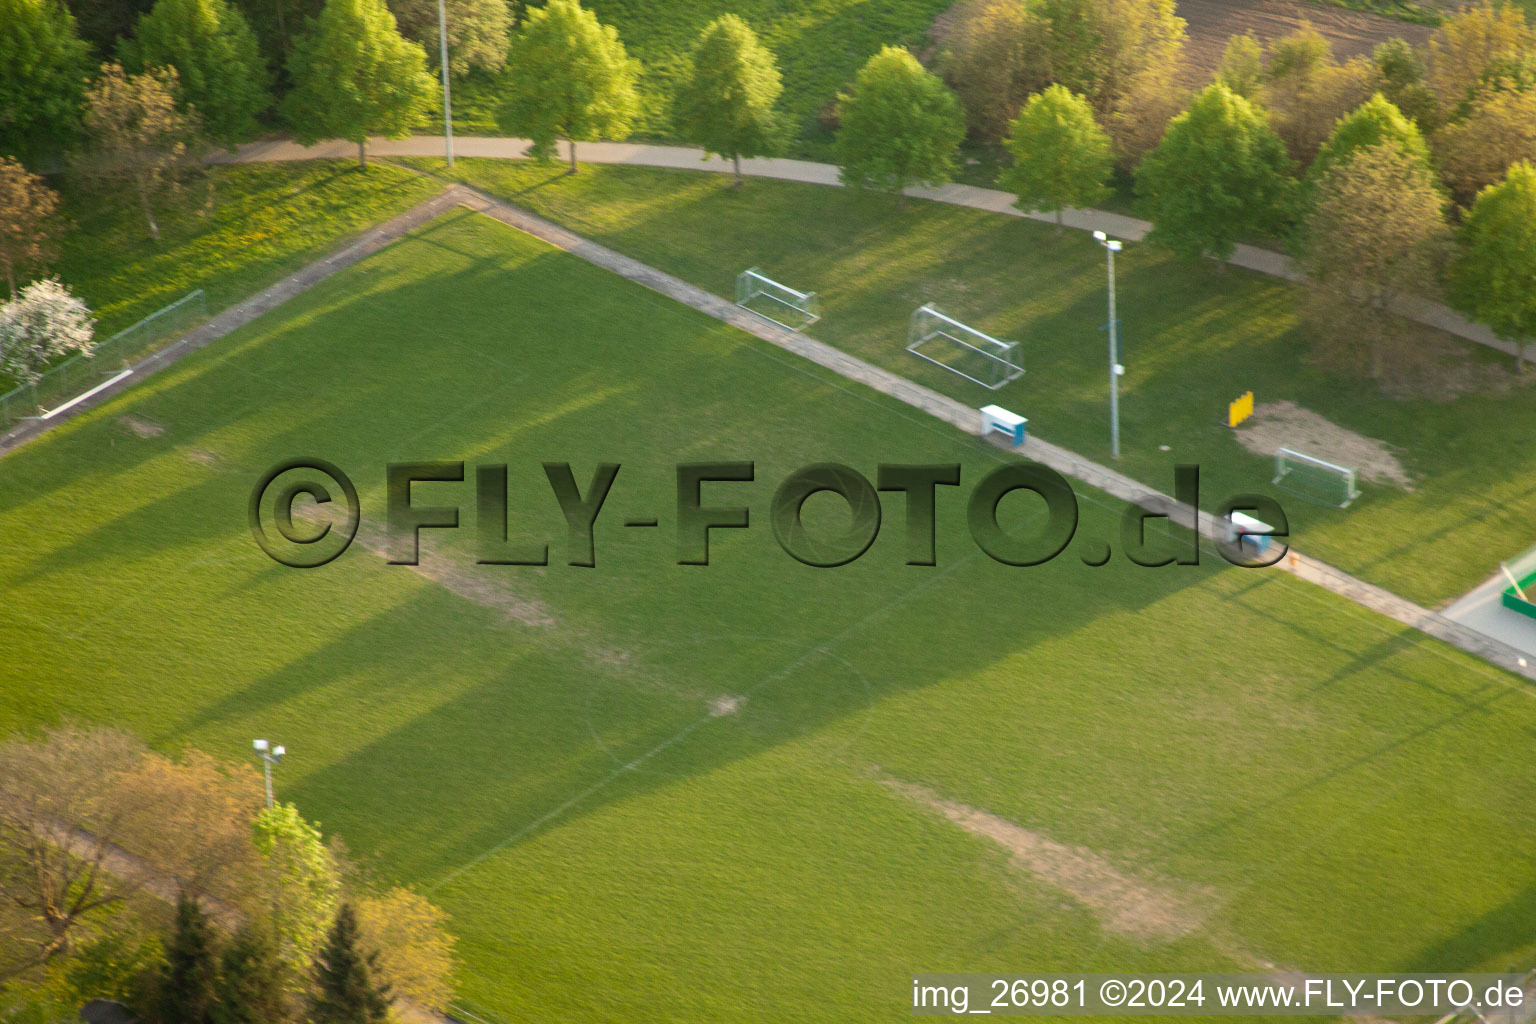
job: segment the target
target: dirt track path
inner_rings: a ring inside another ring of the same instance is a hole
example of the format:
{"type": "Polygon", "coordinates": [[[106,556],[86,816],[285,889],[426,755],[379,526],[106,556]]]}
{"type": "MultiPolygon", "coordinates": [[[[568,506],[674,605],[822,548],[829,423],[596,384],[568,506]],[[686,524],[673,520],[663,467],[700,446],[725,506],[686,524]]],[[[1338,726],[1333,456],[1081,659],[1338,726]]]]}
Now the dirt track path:
{"type": "Polygon", "coordinates": [[[1251,31],[1262,43],[1292,33],[1305,20],[1331,41],[1335,55],[1342,58],[1368,54],[1375,45],[1395,35],[1422,46],[1432,31],[1429,27],[1372,14],[1289,0],[1177,0],[1177,13],[1188,22],[1187,54],[1192,79],[1206,80],[1217,66],[1229,37],[1251,31]]]}

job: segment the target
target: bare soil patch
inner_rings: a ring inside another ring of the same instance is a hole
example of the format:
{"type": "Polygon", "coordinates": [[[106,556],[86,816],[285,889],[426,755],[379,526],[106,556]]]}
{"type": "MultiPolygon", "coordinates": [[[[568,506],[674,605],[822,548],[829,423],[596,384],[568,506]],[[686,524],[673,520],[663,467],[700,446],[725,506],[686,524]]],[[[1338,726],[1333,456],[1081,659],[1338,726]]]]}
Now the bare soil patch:
{"type": "Polygon", "coordinates": [[[1215,72],[1230,36],[1251,32],[1263,43],[1290,34],[1305,21],[1329,40],[1337,57],[1344,58],[1369,54],[1374,46],[1392,37],[1401,37],[1417,45],[1424,45],[1433,29],[1379,15],[1290,0],[1177,0],[1177,13],[1188,22],[1187,54],[1189,85],[1204,82],[1215,72]]]}
{"type": "Polygon", "coordinates": [[[746,698],[738,695],[725,694],[712,699],[709,703],[709,711],[710,717],[722,717],[737,713],[746,698]]]}
{"type": "Polygon", "coordinates": [[[1063,891],[1094,912],[1106,929],[1139,941],[1167,941],[1188,935],[1202,928],[1204,915],[1185,902],[1121,871],[1091,849],[1064,845],[992,814],[942,797],[923,786],[886,778],[883,783],[901,795],[937,811],[968,832],[988,838],[1009,851],[1018,866],[1063,891]]]}
{"type": "Polygon", "coordinates": [[[117,418],[117,422],[128,431],[141,438],[146,438],[164,435],[166,427],[140,417],[129,415],[122,415],[117,418]]]}
{"type": "Polygon", "coordinates": [[[1236,439],[1247,450],[1257,455],[1273,456],[1278,448],[1283,447],[1355,470],[1364,478],[1373,482],[1388,484],[1409,491],[1413,490],[1410,476],[1385,442],[1357,434],[1289,401],[1280,401],[1256,406],[1254,413],[1236,432],[1236,439]]]}

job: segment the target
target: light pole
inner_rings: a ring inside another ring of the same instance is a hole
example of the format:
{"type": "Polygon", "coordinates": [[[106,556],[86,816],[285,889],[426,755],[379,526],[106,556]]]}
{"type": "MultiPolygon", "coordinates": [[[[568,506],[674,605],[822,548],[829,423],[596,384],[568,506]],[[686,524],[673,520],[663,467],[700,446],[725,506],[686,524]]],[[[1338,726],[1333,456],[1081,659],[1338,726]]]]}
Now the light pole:
{"type": "Polygon", "coordinates": [[[1094,231],[1094,238],[1107,250],[1109,369],[1111,427],[1111,448],[1113,458],[1119,460],[1120,452],[1118,406],[1118,379],[1124,372],[1118,358],[1115,280],[1115,254],[1122,249],[1122,241],[1108,238],[1104,231],[1094,231]]]}
{"type": "Polygon", "coordinates": [[[447,167],[452,168],[454,164],[452,119],[451,110],[451,93],[449,80],[448,51],[446,36],[446,18],[444,0],[438,0],[441,76],[444,99],[445,150],[447,167]]]}
{"type": "Polygon", "coordinates": [[[273,807],[274,802],[272,776],[272,767],[280,762],[286,751],[284,746],[280,745],[271,747],[266,739],[256,739],[253,743],[254,750],[264,762],[266,805],[269,810],[273,807]]]}

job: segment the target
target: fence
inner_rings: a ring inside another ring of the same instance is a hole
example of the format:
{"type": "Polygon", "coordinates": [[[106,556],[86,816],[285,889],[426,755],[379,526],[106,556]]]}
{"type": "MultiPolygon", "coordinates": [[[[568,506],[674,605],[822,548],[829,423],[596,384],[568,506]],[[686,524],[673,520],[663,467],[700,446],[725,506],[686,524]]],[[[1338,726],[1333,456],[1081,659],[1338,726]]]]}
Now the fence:
{"type": "Polygon", "coordinates": [[[77,355],[45,372],[35,384],[24,384],[0,396],[0,430],[8,429],[21,421],[38,417],[130,367],[206,318],[206,296],[198,289],[142,319],[133,325],[95,345],[89,356],[77,355]]]}

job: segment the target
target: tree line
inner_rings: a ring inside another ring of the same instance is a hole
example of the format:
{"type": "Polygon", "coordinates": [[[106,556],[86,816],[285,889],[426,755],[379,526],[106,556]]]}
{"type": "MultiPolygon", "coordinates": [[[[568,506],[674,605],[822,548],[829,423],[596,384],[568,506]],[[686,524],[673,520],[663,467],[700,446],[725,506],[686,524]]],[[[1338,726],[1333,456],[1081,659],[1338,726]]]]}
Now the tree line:
{"type": "Polygon", "coordinates": [[[379,887],[290,803],[266,807],[261,776],[248,766],[224,763],[193,749],[174,759],[149,750],[125,732],[105,728],[63,727],[0,744],[0,974],[0,1017],[21,1021],[72,1020],[85,1001],[116,1000],[143,1024],[373,1024],[384,1021],[401,1000],[429,1010],[447,1006],[454,947],[441,911],[410,889],[379,887]]]}
{"type": "MultiPolygon", "coordinates": [[[[1181,86],[1185,27],[1171,0],[964,0],[935,30],[939,47],[928,68],[907,50],[887,46],[868,60],[836,103],[834,153],[847,185],[895,191],[954,179],[963,142],[1001,146],[1012,158],[998,179],[1025,210],[1058,211],[1101,201],[1116,173],[1131,179],[1137,210],[1154,224],[1150,239],[1186,256],[1225,259],[1242,239],[1282,241],[1297,253],[1316,283],[1310,302],[1340,364],[1379,375],[1394,333],[1388,310],[1402,293],[1439,294],[1507,339],[1536,334],[1536,30],[1514,6],[1483,0],[1447,18],[1423,51],[1394,38],[1366,57],[1337,61],[1326,39],[1307,26],[1266,46],[1250,35],[1233,37],[1211,82],[1196,91],[1181,86]]],[[[297,26],[291,17],[261,41],[231,0],[156,0],[92,82],[84,84],[85,47],[62,0],[0,0],[0,51],[27,52],[26,61],[0,62],[0,151],[19,157],[73,147],[76,168],[136,199],[154,237],[156,198],[174,190],[208,145],[235,146],[275,111],[301,143],[337,137],[355,142],[363,165],[369,135],[407,136],[440,98],[423,42],[437,39],[431,0],[327,0],[297,26]]],[[[500,130],[532,140],[532,156],[550,160],[563,140],[573,174],[580,141],[624,137],[636,117],[639,69],[614,30],[573,0],[514,10],[501,0],[454,0],[455,61],[498,70],[500,130]]],[[[702,30],[671,111],[680,134],[734,163],[739,186],[741,158],[784,152],[790,134],[774,107],[783,87],[774,56],[741,18],[726,14],[702,30]]],[[[13,282],[15,267],[43,264],[53,199],[13,161],[0,164],[0,190],[23,196],[0,223],[0,262],[13,282]]],[[[274,11],[296,13],[309,1],[279,0],[274,11]]]]}

